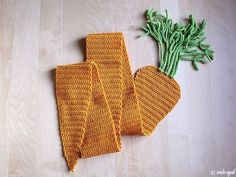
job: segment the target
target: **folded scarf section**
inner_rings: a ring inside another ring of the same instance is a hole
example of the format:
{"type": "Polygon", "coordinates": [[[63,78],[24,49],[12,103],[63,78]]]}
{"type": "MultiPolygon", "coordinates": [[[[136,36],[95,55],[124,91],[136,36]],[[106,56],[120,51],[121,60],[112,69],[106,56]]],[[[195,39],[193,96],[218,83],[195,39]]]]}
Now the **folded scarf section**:
{"type": "Polygon", "coordinates": [[[65,157],[70,170],[73,171],[76,164],[79,158],[86,158],[98,155],[121,151],[121,135],[147,135],[151,134],[161,119],[165,117],[175,105],[180,97],[180,92],[178,84],[173,79],[170,83],[165,77],[169,77],[159,72],[157,68],[150,66],[137,72],[134,78],[131,72],[128,55],[126,49],[124,39],[122,33],[105,33],[101,34],[91,34],[86,37],[86,61],[78,64],[58,66],[56,70],[56,93],[62,145],[65,157]],[[172,90],[168,90],[168,85],[171,85],[172,90]],[[165,93],[166,97],[161,97],[165,93]]]}

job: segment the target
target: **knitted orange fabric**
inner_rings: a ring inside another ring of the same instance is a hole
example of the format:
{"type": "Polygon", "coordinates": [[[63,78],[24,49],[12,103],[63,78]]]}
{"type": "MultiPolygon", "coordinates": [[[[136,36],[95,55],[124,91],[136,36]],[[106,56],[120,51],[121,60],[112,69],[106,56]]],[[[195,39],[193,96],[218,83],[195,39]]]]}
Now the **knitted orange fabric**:
{"type": "Polygon", "coordinates": [[[139,69],[135,76],[135,84],[139,100],[140,112],[142,119],[144,133],[148,135],[152,133],[153,129],[157,126],[157,123],[165,117],[174,107],[177,103],[180,98],[180,88],[178,84],[175,80],[170,78],[161,72],[155,67],[151,66],[146,66],[145,68],[139,69]]]}
{"type": "Polygon", "coordinates": [[[123,36],[121,33],[108,33],[104,34],[96,34],[88,35],[86,42],[86,62],[73,65],[58,66],[56,72],[56,93],[59,115],[61,136],[65,157],[69,168],[73,171],[79,157],[85,158],[102,154],[110,153],[119,151],[121,147],[121,134],[138,135],[149,135],[154,129],[158,123],[174,106],[180,98],[180,92],[178,84],[173,80],[159,72],[157,68],[153,67],[147,67],[140,70],[136,75],[135,82],[131,73],[130,67],[123,36]],[[168,86],[174,86],[172,90],[168,90],[168,86]],[[166,97],[161,96],[160,93],[166,93],[166,97]]]}

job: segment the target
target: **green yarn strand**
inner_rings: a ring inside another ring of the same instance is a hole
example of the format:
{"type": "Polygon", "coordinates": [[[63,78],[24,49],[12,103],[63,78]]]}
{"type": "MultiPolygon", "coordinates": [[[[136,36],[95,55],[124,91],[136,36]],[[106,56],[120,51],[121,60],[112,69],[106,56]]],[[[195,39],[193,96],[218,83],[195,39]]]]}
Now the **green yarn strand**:
{"type": "Polygon", "coordinates": [[[172,19],[169,19],[167,9],[165,12],[165,17],[152,9],[148,9],[146,15],[147,20],[145,26],[141,26],[144,32],[141,36],[150,36],[159,43],[160,57],[160,64],[159,69],[164,73],[172,78],[176,75],[180,60],[185,61],[191,61],[194,68],[197,70],[199,69],[198,64],[199,62],[204,64],[213,60],[213,50],[211,50],[209,45],[203,42],[206,40],[204,30],[206,25],[206,21],[204,20],[198,25],[196,21],[192,15],[189,15],[188,24],[183,24],[173,23],[172,19]]]}

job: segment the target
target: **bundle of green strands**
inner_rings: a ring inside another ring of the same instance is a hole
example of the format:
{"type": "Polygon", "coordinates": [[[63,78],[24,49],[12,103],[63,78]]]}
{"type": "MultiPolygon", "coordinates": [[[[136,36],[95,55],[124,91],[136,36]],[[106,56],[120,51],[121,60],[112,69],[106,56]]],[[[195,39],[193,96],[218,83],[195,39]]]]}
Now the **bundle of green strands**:
{"type": "Polygon", "coordinates": [[[198,71],[198,63],[202,63],[204,64],[213,60],[213,51],[211,50],[209,45],[205,43],[205,39],[206,39],[204,31],[206,24],[205,20],[198,24],[191,14],[186,24],[173,23],[172,19],[169,18],[167,11],[165,17],[152,9],[147,11],[146,20],[146,25],[142,27],[144,33],[140,36],[151,36],[154,40],[158,42],[159,48],[159,68],[152,66],[147,66],[143,68],[139,69],[135,76],[135,83],[138,95],[142,95],[138,98],[143,99],[139,102],[145,104],[145,98],[143,95],[149,95],[153,93],[153,97],[151,97],[156,104],[159,108],[159,113],[163,115],[162,119],[167,113],[171,111],[176,104],[180,98],[181,94],[179,85],[173,78],[176,74],[180,61],[191,61],[194,68],[198,71]]]}

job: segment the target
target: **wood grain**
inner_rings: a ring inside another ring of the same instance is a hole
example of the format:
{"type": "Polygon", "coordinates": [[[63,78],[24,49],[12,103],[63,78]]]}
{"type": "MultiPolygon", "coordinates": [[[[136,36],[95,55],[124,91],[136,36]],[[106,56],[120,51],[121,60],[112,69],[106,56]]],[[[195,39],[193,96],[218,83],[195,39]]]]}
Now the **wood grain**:
{"type": "Polygon", "coordinates": [[[105,177],[157,177],[211,177],[211,170],[233,170],[236,166],[236,93],[236,70],[236,52],[235,48],[236,38],[236,0],[174,0],[151,0],[147,1],[137,0],[109,0],[67,0],[0,0],[0,177],[105,177]],[[69,173],[62,152],[58,126],[58,121],[54,89],[54,70],[57,65],[80,62],[84,60],[85,48],[83,39],[88,33],[101,32],[115,32],[119,31],[124,33],[133,73],[138,69],[147,65],[157,65],[158,51],[156,43],[149,38],[136,39],[140,32],[139,28],[144,21],[144,11],[148,8],[154,8],[163,12],[166,8],[175,21],[182,21],[187,15],[192,14],[199,20],[206,18],[208,40],[212,45],[215,51],[215,60],[210,64],[200,66],[200,71],[195,72],[189,63],[181,62],[176,79],[181,87],[182,97],[175,109],[162,121],[150,137],[126,136],[122,138],[122,152],[80,160],[74,173],[69,173]]]}

